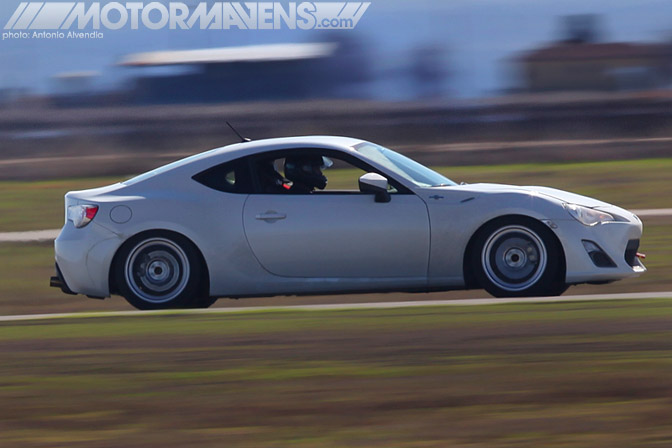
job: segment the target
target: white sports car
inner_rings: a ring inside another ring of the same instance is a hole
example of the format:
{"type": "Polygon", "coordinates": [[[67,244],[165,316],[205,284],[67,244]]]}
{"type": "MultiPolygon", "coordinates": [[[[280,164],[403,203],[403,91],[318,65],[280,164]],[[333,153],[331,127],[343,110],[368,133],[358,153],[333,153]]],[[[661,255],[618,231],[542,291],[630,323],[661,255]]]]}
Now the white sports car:
{"type": "Polygon", "coordinates": [[[645,273],[637,252],[643,224],[629,211],[591,198],[549,188],[483,184],[459,184],[391,150],[357,138],[309,136],[244,142],[198,154],[111,186],[68,193],[65,197],[66,222],[55,243],[56,275],[50,283],[68,293],[104,298],[118,293],[139,309],[207,307],[218,298],[360,292],[419,292],[483,288],[496,297],[558,295],[575,283],[605,283],[645,273]],[[334,189],[328,182],[328,175],[352,189],[334,189]]]}

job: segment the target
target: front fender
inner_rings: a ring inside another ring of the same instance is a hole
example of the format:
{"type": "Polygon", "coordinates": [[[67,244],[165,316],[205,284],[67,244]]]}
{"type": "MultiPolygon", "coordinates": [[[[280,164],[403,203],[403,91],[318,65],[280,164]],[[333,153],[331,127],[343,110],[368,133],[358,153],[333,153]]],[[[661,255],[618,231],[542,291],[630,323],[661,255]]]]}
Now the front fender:
{"type": "Polygon", "coordinates": [[[426,198],[430,215],[432,241],[428,276],[430,286],[438,287],[443,286],[460,287],[465,285],[463,270],[464,255],[470,240],[481,227],[491,220],[506,216],[521,216],[543,222],[564,218],[566,213],[560,202],[535,194],[505,193],[472,194],[463,191],[454,196],[443,190],[441,199],[426,198]]]}

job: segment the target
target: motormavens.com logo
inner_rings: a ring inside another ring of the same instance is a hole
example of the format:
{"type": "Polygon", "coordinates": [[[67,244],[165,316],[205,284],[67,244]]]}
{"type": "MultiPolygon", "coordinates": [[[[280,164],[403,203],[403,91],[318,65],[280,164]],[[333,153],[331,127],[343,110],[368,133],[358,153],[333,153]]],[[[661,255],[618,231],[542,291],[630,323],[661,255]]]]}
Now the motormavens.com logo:
{"type": "Polygon", "coordinates": [[[197,29],[220,30],[237,29],[248,30],[297,29],[302,30],[325,29],[354,29],[357,24],[370,5],[370,2],[293,2],[284,4],[279,2],[201,2],[196,4],[180,2],[161,3],[157,2],[21,2],[6,24],[3,30],[111,30],[148,28],[152,30],[169,29],[197,29]]]}

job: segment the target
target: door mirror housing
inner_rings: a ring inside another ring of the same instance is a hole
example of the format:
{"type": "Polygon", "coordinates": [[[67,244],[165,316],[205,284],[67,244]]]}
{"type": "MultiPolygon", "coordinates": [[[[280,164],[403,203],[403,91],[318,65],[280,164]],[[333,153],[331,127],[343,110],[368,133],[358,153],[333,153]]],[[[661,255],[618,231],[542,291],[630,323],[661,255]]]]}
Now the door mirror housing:
{"type": "Polygon", "coordinates": [[[363,175],[359,179],[359,186],[360,192],[375,194],[375,202],[385,203],[390,202],[391,198],[389,192],[388,193],[389,184],[388,180],[383,176],[377,173],[368,173],[363,175]]]}

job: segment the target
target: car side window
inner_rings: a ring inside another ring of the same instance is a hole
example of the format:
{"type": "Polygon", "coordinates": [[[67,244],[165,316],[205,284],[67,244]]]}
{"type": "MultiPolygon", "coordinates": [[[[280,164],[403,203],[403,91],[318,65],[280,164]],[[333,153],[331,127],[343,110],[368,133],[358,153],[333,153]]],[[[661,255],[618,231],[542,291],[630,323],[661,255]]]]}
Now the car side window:
{"type": "Polygon", "coordinates": [[[210,188],[220,191],[229,193],[246,194],[253,192],[253,185],[248,162],[244,159],[225,163],[215,166],[193,176],[194,180],[210,188]]]}
{"type": "Polygon", "coordinates": [[[292,186],[292,182],[285,178],[282,173],[284,164],[284,158],[273,158],[264,158],[258,159],[252,162],[252,168],[256,176],[260,192],[264,194],[282,194],[289,193],[292,186]]]}
{"type": "MultiPolygon", "coordinates": [[[[359,177],[367,173],[365,164],[356,164],[333,151],[309,149],[304,151],[299,150],[279,151],[274,154],[263,157],[257,157],[250,163],[258,184],[258,192],[264,194],[362,194],[359,189],[359,177]]],[[[390,185],[389,192],[394,193],[399,192],[394,186],[390,185]]]]}

